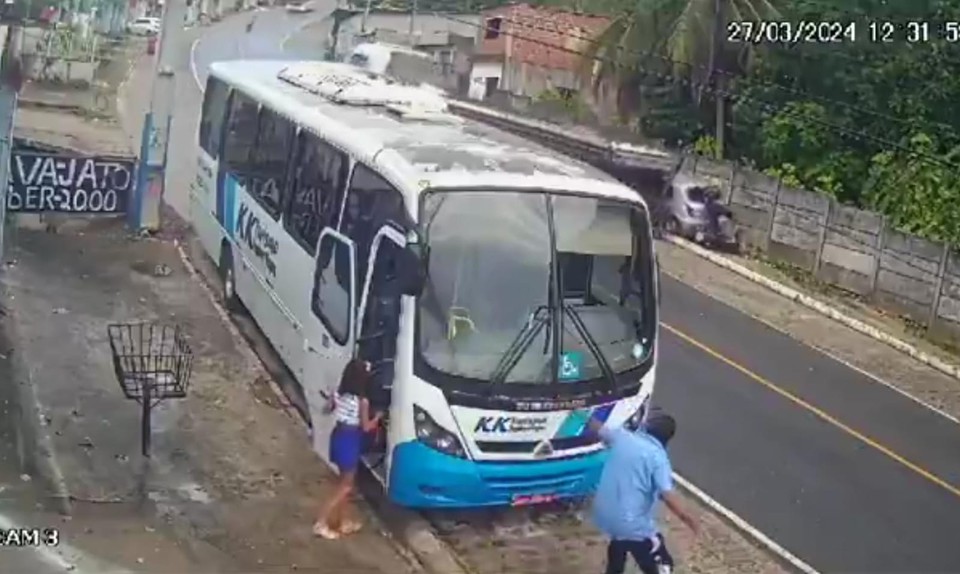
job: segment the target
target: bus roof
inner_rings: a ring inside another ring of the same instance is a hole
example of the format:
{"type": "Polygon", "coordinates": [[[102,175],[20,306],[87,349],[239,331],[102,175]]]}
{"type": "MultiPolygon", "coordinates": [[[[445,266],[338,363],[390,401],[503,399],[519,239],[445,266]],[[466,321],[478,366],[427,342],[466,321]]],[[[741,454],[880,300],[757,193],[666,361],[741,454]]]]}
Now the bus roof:
{"type": "MultiPolygon", "coordinates": [[[[211,64],[212,74],[246,93],[365,162],[375,164],[389,176],[392,172],[396,179],[417,182],[420,189],[431,187],[453,187],[480,189],[486,186],[536,189],[553,188],[573,192],[590,193],[634,201],[640,200],[638,194],[601,170],[559,154],[545,147],[483,123],[442,112],[404,114],[394,106],[339,103],[309,87],[309,78],[320,79],[338,86],[355,76],[375,80],[369,75],[350,65],[314,61],[234,60],[211,64]],[[305,83],[298,85],[289,80],[303,77],[305,83]]],[[[392,85],[387,87],[390,93],[406,90],[428,95],[431,90],[392,85]]],[[[434,102],[444,100],[434,90],[434,102]]]]}

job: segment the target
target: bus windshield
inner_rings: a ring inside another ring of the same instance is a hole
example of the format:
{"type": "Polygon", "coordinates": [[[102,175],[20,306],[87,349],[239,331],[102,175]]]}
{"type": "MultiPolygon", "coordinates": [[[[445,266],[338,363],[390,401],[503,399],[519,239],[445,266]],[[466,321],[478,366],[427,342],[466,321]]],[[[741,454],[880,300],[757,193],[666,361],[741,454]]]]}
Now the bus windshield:
{"type": "Polygon", "coordinates": [[[542,384],[605,381],[615,385],[615,376],[640,366],[651,356],[656,322],[652,252],[643,208],[626,202],[578,195],[498,191],[430,192],[424,196],[421,217],[428,277],[418,304],[418,348],[425,363],[448,376],[498,383],[542,384]]]}

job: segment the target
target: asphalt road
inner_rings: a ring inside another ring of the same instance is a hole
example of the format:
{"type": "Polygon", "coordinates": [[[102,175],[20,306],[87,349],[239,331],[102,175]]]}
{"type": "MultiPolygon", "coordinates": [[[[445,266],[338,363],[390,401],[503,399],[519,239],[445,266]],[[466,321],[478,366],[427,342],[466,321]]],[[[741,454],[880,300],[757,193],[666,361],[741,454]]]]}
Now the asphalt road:
{"type": "MultiPolygon", "coordinates": [[[[676,470],[728,508],[821,572],[960,572],[960,426],[877,383],[865,375],[779,333],[741,313],[665,276],[663,280],[661,362],[656,400],[677,417],[681,427],[672,449],[676,470]]],[[[314,15],[292,15],[279,11],[259,12],[253,34],[244,34],[245,15],[205,30],[194,51],[197,72],[202,81],[212,61],[245,57],[283,57],[281,41],[306,21],[319,19],[325,4],[317,1],[314,15]]],[[[194,83],[182,81],[177,88],[182,116],[174,120],[174,165],[194,166],[193,137],[200,98],[194,83]]],[[[170,197],[174,206],[186,206],[186,187],[180,187],[182,197],[170,197]]],[[[186,168],[175,177],[193,177],[186,168]]]]}

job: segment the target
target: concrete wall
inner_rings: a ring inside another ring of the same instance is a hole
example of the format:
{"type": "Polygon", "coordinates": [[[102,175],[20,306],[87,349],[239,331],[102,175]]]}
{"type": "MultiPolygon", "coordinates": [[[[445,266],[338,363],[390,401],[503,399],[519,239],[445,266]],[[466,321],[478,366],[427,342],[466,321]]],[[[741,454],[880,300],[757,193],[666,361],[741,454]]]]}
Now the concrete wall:
{"type": "Polygon", "coordinates": [[[786,262],[813,273],[821,280],[865,297],[885,309],[908,317],[928,327],[932,333],[942,338],[960,340],[960,252],[943,243],[931,241],[892,229],[881,214],[838,204],[826,195],[786,186],[778,179],[727,163],[692,157],[684,159],[683,171],[707,175],[719,182],[724,191],[724,198],[744,232],[744,240],[748,247],[765,254],[772,259],[786,262]]]}

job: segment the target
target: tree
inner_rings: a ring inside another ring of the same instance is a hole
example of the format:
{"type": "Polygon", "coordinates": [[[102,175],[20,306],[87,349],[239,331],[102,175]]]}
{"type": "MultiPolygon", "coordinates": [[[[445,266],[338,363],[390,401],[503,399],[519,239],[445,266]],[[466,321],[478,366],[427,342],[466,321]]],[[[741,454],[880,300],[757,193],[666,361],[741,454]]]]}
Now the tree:
{"type": "MultiPolygon", "coordinates": [[[[738,75],[748,72],[759,44],[727,42],[728,32],[741,23],[780,19],[781,13],[772,0],[639,0],[615,15],[610,25],[585,56],[603,62],[596,70],[596,83],[612,78],[621,89],[639,87],[636,80],[644,71],[667,72],[676,80],[691,86],[690,97],[699,106],[705,92],[704,87],[712,84],[712,98],[716,105],[714,113],[718,154],[723,155],[726,103],[724,94],[729,84],[725,79],[728,75],[738,75]]],[[[637,102],[627,98],[619,98],[623,105],[629,107],[637,102]]]]}

